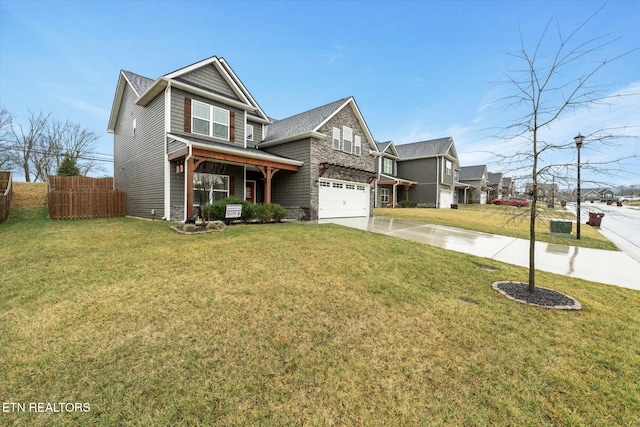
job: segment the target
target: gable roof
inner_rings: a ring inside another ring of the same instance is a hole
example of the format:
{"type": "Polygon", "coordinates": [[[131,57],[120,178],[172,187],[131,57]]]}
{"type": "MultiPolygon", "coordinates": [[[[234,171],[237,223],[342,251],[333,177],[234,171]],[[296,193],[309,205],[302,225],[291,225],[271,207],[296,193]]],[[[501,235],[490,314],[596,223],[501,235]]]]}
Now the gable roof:
{"type": "Polygon", "coordinates": [[[384,142],[376,142],[376,146],[377,146],[379,152],[382,153],[388,154],[392,156],[397,157],[398,155],[395,145],[392,141],[388,141],[384,142]]]}
{"type": "Polygon", "coordinates": [[[457,154],[452,137],[445,137],[436,139],[417,142],[405,144],[397,145],[395,147],[401,159],[402,160],[433,157],[446,155],[451,151],[453,157],[457,159],[457,154]]]}
{"type": "Polygon", "coordinates": [[[154,80],[148,78],[128,71],[121,70],[119,75],[118,82],[112,105],[111,113],[108,125],[107,131],[112,133],[115,129],[115,121],[116,121],[124,93],[125,87],[128,85],[134,92],[138,98],[153,84],[154,80]]]}
{"type": "Polygon", "coordinates": [[[125,85],[129,85],[137,96],[136,105],[145,106],[159,95],[169,84],[180,89],[229,104],[246,111],[255,119],[263,123],[270,123],[270,120],[237,76],[223,58],[213,56],[179,69],[162,76],[155,80],[127,71],[121,71],[107,131],[114,132],[115,123],[120,107],[125,85]],[[196,85],[180,78],[197,69],[206,66],[213,66],[231,89],[235,97],[230,97],[207,88],[196,85]]]}
{"type": "Polygon", "coordinates": [[[492,184],[499,184],[502,179],[503,174],[501,173],[493,173],[489,172],[488,175],[488,182],[492,184]]]}
{"type": "Polygon", "coordinates": [[[266,128],[266,134],[264,140],[258,145],[261,147],[282,143],[308,136],[313,136],[319,138],[325,137],[319,133],[319,129],[340,111],[349,105],[352,105],[357,118],[363,129],[370,144],[371,149],[378,150],[373,138],[357,106],[353,97],[348,97],[330,103],[269,124],[266,128]]]}
{"type": "Polygon", "coordinates": [[[486,171],[486,165],[474,165],[472,166],[465,166],[460,168],[459,175],[459,181],[472,180],[481,180],[486,171]]]}

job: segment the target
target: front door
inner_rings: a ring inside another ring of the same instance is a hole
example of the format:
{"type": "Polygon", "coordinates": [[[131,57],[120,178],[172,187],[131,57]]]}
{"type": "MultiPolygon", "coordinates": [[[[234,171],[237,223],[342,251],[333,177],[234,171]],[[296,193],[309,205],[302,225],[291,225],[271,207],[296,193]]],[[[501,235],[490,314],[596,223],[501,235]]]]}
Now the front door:
{"type": "Polygon", "coordinates": [[[246,184],[246,201],[250,202],[251,203],[255,203],[255,192],[256,182],[254,181],[248,181],[247,179],[246,184]]]}

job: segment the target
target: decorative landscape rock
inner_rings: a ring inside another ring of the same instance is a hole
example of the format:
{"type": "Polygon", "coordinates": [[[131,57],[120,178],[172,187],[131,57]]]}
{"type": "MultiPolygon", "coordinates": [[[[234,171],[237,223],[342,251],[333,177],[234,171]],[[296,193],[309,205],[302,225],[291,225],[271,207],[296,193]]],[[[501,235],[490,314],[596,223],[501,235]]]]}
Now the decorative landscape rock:
{"type": "Polygon", "coordinates": [[[527,283],[507,281],[500,281],[492,283],[492,288],[508,298],[521,303],[547,308],[566,310],[581,310],[582,306],[576,299],[560,292],[537,286],[534,292],[529,292],[527,283]]]}

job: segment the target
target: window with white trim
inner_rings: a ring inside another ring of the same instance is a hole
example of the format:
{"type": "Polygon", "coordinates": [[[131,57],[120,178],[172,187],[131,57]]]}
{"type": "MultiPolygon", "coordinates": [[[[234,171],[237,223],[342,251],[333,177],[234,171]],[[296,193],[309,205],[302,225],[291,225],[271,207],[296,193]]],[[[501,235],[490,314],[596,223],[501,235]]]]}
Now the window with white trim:
{"type": "Polygon", "coordinates": [[[253,135],[254,129],[253,125],[249,124],[247,124],[246,127],[246,139],[249,141],[253,141],[253,135]]]}
{"type": "Polygon", "coordinates": [[[380,200],[382,205],[390,204],[389,203],[390,192],[388,188],[381,188],[380,191],[380,200]]]}
{"type": "Polygon", "coordinates": [[[193,184],[194,194],[194,205],[202,205],[224,199],[229,197],[229,176],[225,175],[212,174],[208,173],[194,172],[193,184]]]}
{"type": "Polygon", "coordinates": [[[353,130],[349,127],[345,126],[343,126],[343,151],[347,153],[352,153],[352,152],[353,130]]]}
{"type": "Polygon", "coordinates": [[[137,123],[137,119],[135,118],[134,117],[132,124],[132,135],[135,136],[136,136],[137,123]]]}
{"type": "Polygon", "coordinates": [[[452,162],[448,160],[445,160],[445,171],[446,175],[451,175],[452,173],[452,162]]]}
{"type": "Polygon", "coordinates": [[[354,154],[360,156],[361,154],[361,137],[356,135],[354,138],[354,154]]]}
{"type": "Polygon", "coordinates": [[[229,140],[229,128],[230,116],[229,111],[215,106],[209,105],[192,99],[192,132],[222,139],[229,140]]]}
{"type": "Polygon", "coordinates": [[[383,173],[391,175],[393,175],[393,160],[388,158],[383,158],[383,173]]]}
{"type": "Polygon", "coordinates": [[[340,141],[340,129],[335,127],[333,127],[333,148],[336,150],[340,150],[341,146],[340,141]]]}

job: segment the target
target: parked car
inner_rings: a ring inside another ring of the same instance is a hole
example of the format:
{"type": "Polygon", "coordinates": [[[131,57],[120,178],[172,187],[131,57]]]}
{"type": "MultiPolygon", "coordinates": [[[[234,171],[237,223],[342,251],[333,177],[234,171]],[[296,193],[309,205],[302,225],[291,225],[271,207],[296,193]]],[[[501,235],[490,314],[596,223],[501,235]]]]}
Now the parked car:
{"type": "Polygon", "coordinates": [[[497,198],[492,201],[493,204],[498,205],[504,205],[520,207],[525,207],[529,206],[529,201],[525,199],[510,197],[506,197],[508,198],[497,198]]]}

